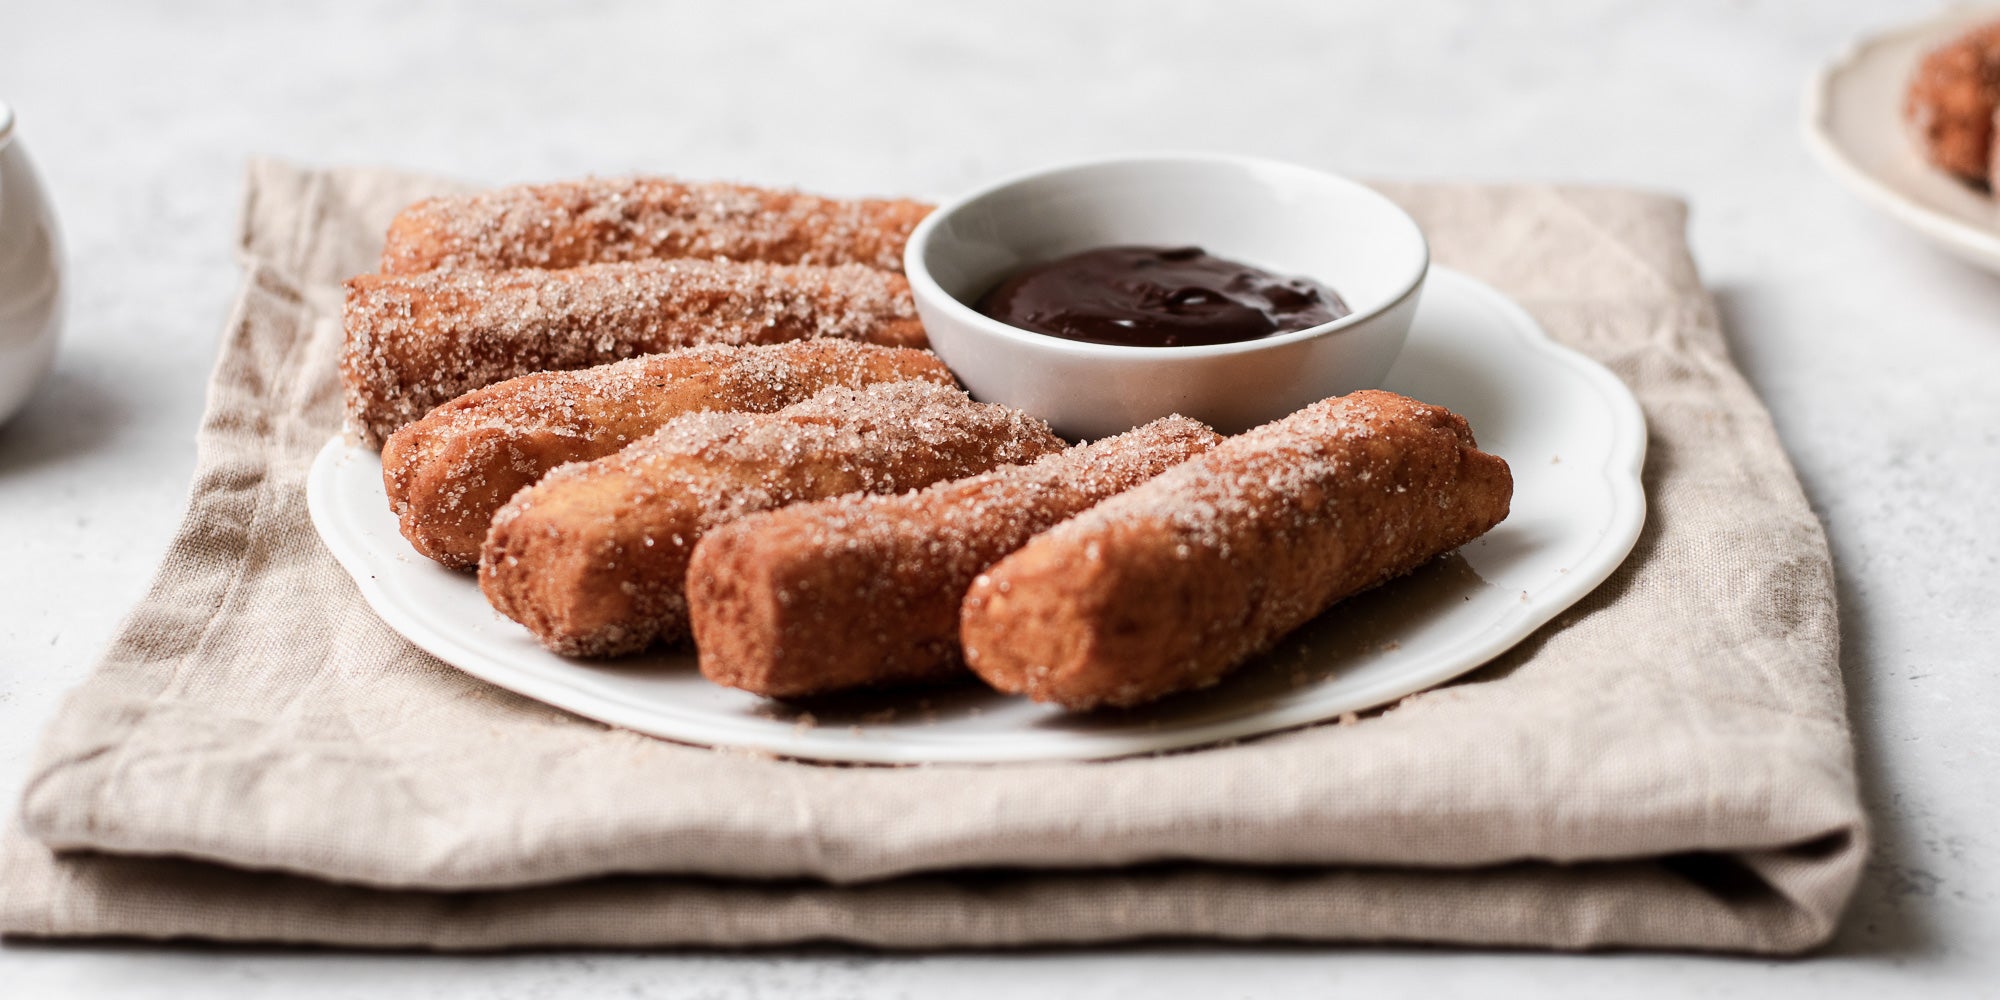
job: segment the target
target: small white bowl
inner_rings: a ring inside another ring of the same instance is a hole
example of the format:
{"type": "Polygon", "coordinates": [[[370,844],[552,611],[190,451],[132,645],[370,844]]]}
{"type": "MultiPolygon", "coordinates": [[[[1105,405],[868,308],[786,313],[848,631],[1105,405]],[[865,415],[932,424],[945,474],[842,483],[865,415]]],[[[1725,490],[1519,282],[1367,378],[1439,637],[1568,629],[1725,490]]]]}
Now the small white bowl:
{"type": "Polygon", "coordinates": [[[13,112],[0,101],[0,424],[4,422],[24,405],[53,364],[63,316],[63,252],[53,208],[15,130],[13,112]]]}
{"type": "Polygon", "coordinates": [[[1426,240],[1414,220],[1385,197],[1354,181],[1301,167],[1245,157],[1191,154],[1107,159],[1040,171],[995,184],[941,207],[918,226],[905,247],[905,270],[932,346],[978,399],[1014,406],[1043,417],[1063,436],[1089,439],[1117,433],[1176,412],[1232,434],[1286,415],[1314,401],[1377,385],[1401,352],[1430,262],[1426,240]],[[1205,346],[1141,347],[1079,342],[1020,329],[978,313],[970,304],[1022,266],[1093,248],[1119,244],[1191,245],[1283,275],[1310,277],[1334,289],[1353,311],[1335,322],[1252,341],[1205,346]]]}

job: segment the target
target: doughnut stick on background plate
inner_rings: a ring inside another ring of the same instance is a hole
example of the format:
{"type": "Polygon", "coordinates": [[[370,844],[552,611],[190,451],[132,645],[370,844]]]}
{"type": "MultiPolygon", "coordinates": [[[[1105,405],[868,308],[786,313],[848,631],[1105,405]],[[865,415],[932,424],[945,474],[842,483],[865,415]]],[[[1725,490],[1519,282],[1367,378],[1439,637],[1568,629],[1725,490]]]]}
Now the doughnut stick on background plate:
{"type": "Polygon", "coordinates": [[[1199,422],[1177,416],[1039,459],[897,496],[854,495],[752,515],[708,533],[696,548],[687,579],[690,617],[702,672],[713,681],[772,697],[805,697],[859,687],[934,680],[963,674],[958,637],[959,602],[978,573],[1040,531],[1213,447],[1221,438],[1199,422]]]}
{"type": "Polygon", "coordinates": [[[974,402],[961,391],[924,381],[903,381],[856,389],[835,388],[773,414],[705,412],[683,416],[611,457],[560,467],[513,497],[494,517],[480,563],[480,586],[494,608],[528,628],[549,649],[570,655],[612,656],[687,637],[685,578],[690,554],[706,531],[754,512],[856,492],[895,493],[1035,459],[1065,447],[1043,422],[1011,408],[974,402]]]}
{"type": "Polygon", "coordinates": [[[493,515],[514,493],[561,464],[604,457],[655,431],[673,418],[701,410],[772,412],[805,400],[825,388],[917,379],[953,386],[950,370],[931,352],[822,338],[765,346],[709,346],[635,358],[587,369],[527,375],[469,392],[390,435],[382,449],[384,487],[403,534],[419,552],[453,569],[475,568],[493,515]]]}
{"type": "Polygon", "coordinates": [[[2000,108],[2000,84],[1992,68],[2000,55],[2000,23],[1987,23],[1964,32],[1926,54],[1911,77],[1904,103],[1904,112],[1913,135],[1928,163],[1969,183],[1988,183],[1994,169],[1996,108],[2000,108]]]}
{"type": "Polygon", "coordinates": [[[1513,491],[1505,461],[1478,450],[1465,420],[1442,408],[1387,392],[1365,391],[1324,401],[1223,442],[1215,448],[1032,539],[975,580],[961,607],[961,634],[967,666],[995,688],[1076,709],[1142,704],[1169,694],[1211,685],[1338,600],[1409,571],[1479,536],[1505,518],[1513,491]]]}

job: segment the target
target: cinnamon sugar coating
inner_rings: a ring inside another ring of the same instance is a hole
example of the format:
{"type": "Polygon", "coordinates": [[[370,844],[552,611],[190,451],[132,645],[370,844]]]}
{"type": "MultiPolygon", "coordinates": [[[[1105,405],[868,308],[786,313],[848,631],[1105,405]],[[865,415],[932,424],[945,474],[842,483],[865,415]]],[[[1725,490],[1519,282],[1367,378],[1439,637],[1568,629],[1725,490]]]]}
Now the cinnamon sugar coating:
{"type": "Polygon", "coordinates": [[[450,399],[492,383],[538,371],[574,369],[707,343],[766,344],[820,336],[906,347],[926,346],[905,279],[898,275],[854,264],[830,267],[715,261],[668,260],[596,265],[559,270],[437,271],[407,275],[365,275],[348,280],[344,317],[346,341],[341,367],[349,421],[371,446],[450,399]]]}
{"type": "Polygon", "coordinates": [[[994,687],[1073,709],[1133,705],[1213,683],[1338,600],[1402,574],[1485,533],[1506,516],[1513,488],[1505,461],[1478,450],[1465,420],[1446,410],[1388,392],[1366,391],[1324,401],[1230,439],[1204,454],[1043,533],[977,578],[961,605],[961,636],[968,667],[994,687]]]}
{"type": "Polygon", "coordinates": [[[754,512],[856,492],[895,493],[1034,459],[1064,448],[1042,421],[1006,407],[976,403],[957,390],[924,381],[902,381],[858,389],[834,388],[773,414],[706,412],[683,415],[611,457],[561,466],[515,496],[494,516],[480,562],[480,587],[496,610],[521,623],[553,651],[580,656],[615,656],[687,637],[684,583],[689,556],[705,532],[754,512]]]}
{"type": "Polygon", "coordinates": [[[1988,184],[1994,146],[1996,108],[2000,108],[2000,22],[1975,27],[1925,55],[1910,81],[1903,112],[1926,158],[1936,167],[1968,181],[1988,184]]]}
{"type": "Polygon", "coordinates": [[[474,569],[494,512],[514,494],[560,464],[608,456],[685,413],[707,410],[773,412],[834,386],[859,387],[880,382],[920,379],[953,386],[951,372],[931,352],[827,339],[758,346],[708,346],[639,357],[587,369],[526,375],[467,393],[390,435],[382,449],[385,490],[405,536],[420,553],[454,569],[474,569]]]}
{"type": "Polygon", "coordinates": [[[804,697],[852,688],[931,680],[962,673],[958,636],[959,602],[977,574],[1039,532],[1214,446],[1222,438],[1198,422],[1175,415],[1120,435],[1016,465],[897,496],[851,495],[748,516],[708,533],[695,549],[688,573],[687,598],[702,672],[716,682],[773,697],[804,697]]]}
{"type": "Polygon", "coordinates": [[[406,274],[441,268],[566,268],[589,263],[668,258],[720,258],[794,264],[858,264],[900,272],[903,247],[912,229],[932,209],[929,205],[901,199],[834,199],[796,192],[716,182],[692,183],[657,177],[626,177],[507,187],[475,194],[427,199],[404,209],[390,224],[382,259],[383,273],[406,274]]]}

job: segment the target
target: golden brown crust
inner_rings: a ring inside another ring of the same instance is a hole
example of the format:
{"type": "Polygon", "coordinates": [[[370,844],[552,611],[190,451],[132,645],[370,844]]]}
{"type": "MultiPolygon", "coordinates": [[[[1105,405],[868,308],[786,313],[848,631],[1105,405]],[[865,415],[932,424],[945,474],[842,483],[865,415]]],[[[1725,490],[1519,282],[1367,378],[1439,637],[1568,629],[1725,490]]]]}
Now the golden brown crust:
{"type": "Polygon", "coordinates": [[[1477,450],[1465,420],[1446,410],[1387,392],[1369,391],[1324,401],[1237,437],[1034,538],[977,579],[961,605],[961,634],[968,666],[994,687],[1074,709],[1132,705],[1212,683],[1339,599],[1385,581],[1478,537],[1506,516],[1513,485],[1505,461],[1477,450]]]}
{"type": "Polygon", "coordinates": [[[768,346],[709,346],[635,358],[583,370],[529,374],[467,393],[389,436],[382,449],[385,490],[406,538],[422,554],[455,569],[475,568],[494,512],[516,492],[559,465],[607,456],[687,413],[705,410],[773,412],[833,386],[859,387],[879,382],[921,379],[948,386],[956,383],[948,369],[930,352],[817,338],[768,346]]]}
{"type": "Polygon", "coordinates": [[[962,673],[958,639],[959,601],[977,574],[1035,534],[1212,447],[1221,437],[1193,419],[1168,417],[1127,433],[1014,466],[896,496],[852,495],[748,516],[707,534],[694,551],[686,588],[701,671],[713,681],[772,697],[804,697],[857,687],[929,680],[962,673]]]}
{"type": "Polygon", "coordinates": [[[1970,181],[1988,183],[1994,144],[1994,118],[2000,102],[2000,24],[1986,24],[1968,31],[1925,55],[1911,81],[1903,110],[1927,159],[1938,168],[1970,181]]]}
{"type": "Polygon", "coordinates": [[[404,209],[390,224],[382,260],[383,273],[406,274],[446,267],[490,269],[571,267],[588,263],[669,258],[720,258],[794,264],[859,264],[900,272],[903,247],[911,231],[932,207],[900,199],[839,199],[725,183],[692,183],[657,177],[627,177],[508,187],[475,194],[427,199],[404,209]]]}
{"type": "Polygon", "coordinates": [[[895,493],[1036,458],[1064,447],[1041,421],[1005,407],[975,403],[960,391],[924,381],[904,381],[859,389],[834,388],[773,414],[705,412],[684,416],[610,457],[560,467],[513,497],[494,517],[480,563],[480,586],[495,608],[529,628],[549,649],[573,655],[612,656],[686,636],[684,581],[689,556],[705,531],[757,511],[854,492],[895,493]]]}
{"type": "Polygon", "coordinates": [[[645,261],[559,270],[438,271],[412,275],[364,275],[348,281],[345,314],[346,342],[341,367],[349,421],[372,446],[433,408],[474,389],[537,371],[574,369],[707,343],[760,344],[826,336],[903,347],[926,346],[906,282],[901,276],[857,265],[826,267],[707,261],[645,261]]]}

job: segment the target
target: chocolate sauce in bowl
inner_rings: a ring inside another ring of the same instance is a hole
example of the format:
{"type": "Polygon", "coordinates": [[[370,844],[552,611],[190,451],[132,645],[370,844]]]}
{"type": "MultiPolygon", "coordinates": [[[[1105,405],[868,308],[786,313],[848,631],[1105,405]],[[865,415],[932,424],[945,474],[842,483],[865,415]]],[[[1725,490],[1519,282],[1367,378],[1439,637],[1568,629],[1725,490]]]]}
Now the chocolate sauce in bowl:
{"type": "Polygon", "coordinates": [[[1065,339],[1130,346],[1169,347],[1235,343],[1318,326],[1348,314],[1350,310],[1333,290],[1308,278],[1279,276],[1252,266],[1211,255],[1197,247],[1109,246],[1033,265],[1013,274],[983,296],[974,307],[986,315],[1019,328],[1065,339]]]}

